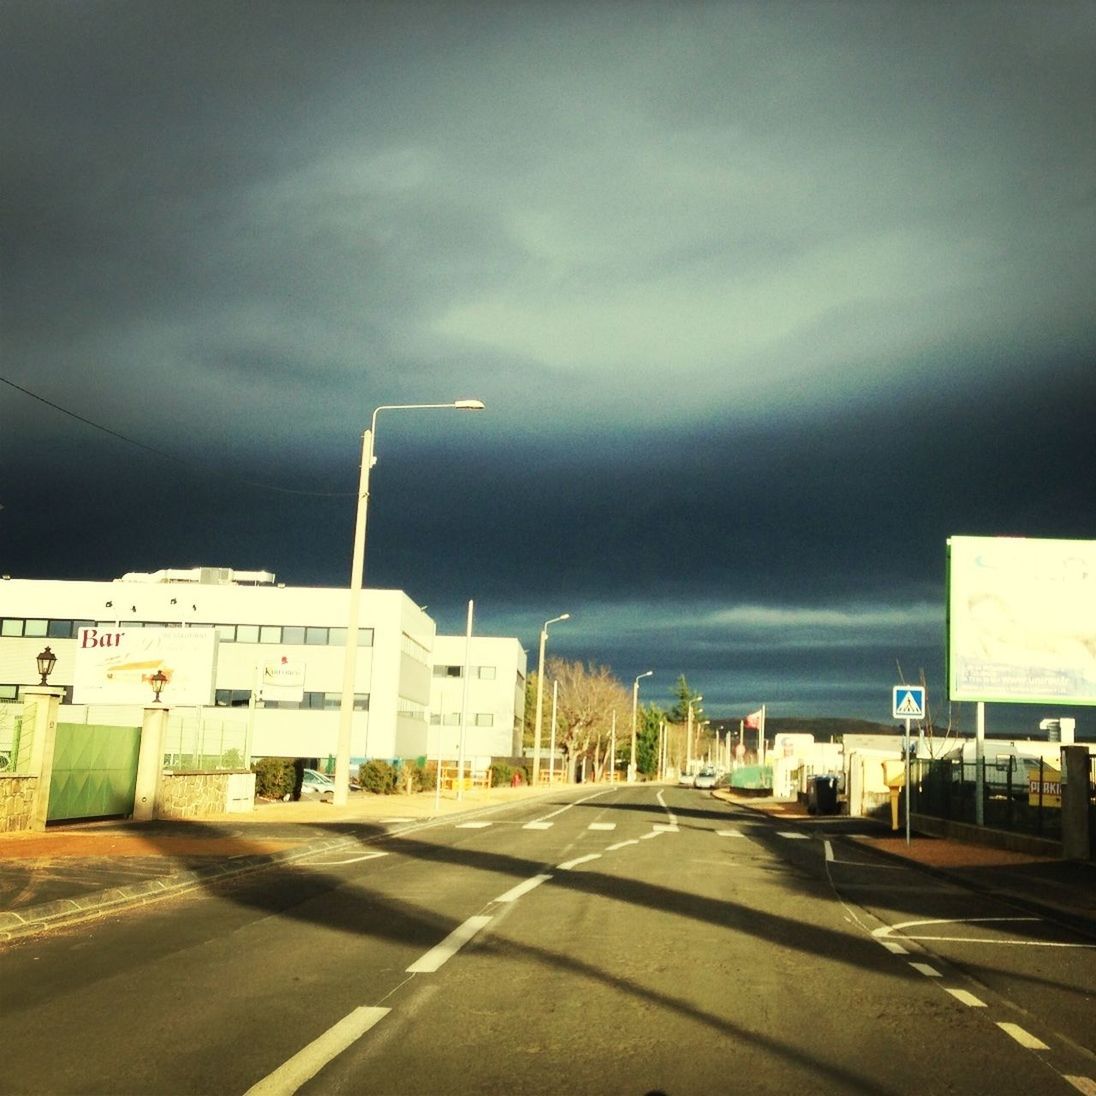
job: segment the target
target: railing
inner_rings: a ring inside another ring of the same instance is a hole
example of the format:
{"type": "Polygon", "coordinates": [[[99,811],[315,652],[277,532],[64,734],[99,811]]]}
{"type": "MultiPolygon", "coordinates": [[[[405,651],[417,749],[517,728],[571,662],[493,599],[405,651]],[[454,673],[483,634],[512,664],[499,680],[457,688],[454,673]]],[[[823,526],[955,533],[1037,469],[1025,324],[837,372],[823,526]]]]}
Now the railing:
{"type": "Polygon", "coordinates": [[[178,772],[238,771],[244,767],[247,729],[246,721],[241,719],[199,716],[195,717],[172,713],[165,732],[163,746],[163,768],[178,772]]]}
{"type": "MultiPolygon", "coordinates": [[[[1052,792],[1060,777],[1059,771],[1044,760],[1026,761],[1012,757],[1000,762],[982,760],[982,823],[985,827],[1057,839],[1061,838],[1061,798],[1052,792]]],[[[911,764],[911,809],[913,813],[971,824],[977,823],[978,763],[949,760],[916,759],[911,764]]]]}

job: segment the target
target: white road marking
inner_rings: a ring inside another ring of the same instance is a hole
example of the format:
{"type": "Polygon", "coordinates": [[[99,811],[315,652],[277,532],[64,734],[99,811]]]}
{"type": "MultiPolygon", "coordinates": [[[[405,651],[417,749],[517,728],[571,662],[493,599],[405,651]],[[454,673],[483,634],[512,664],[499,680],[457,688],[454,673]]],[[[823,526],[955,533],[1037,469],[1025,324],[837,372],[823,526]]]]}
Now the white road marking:
{"type": "Polygon", "coordinates": [[[596,822],[588,824],[588,830],[597,831],[611,831],[616,829],[616,823],[596,822]]]}
{"type": "Polygon", "coordinates": [[[643,836],[650,837],[658,833],[675,833],[679,832],[676,823],[654,823],[652,833],[643,836]]]}
{"type": "Polygon", "coordinates": [[[491,915],[481,915],[470,918],[456,928],[439,944],[426,953],[406,969],[408,973],[434,973],[491,921],[491,915]]]}
{"type": "Polygon", "coordinates": [[[493,823],[489,821],[469,821],[462,823],[458,823],[455,828],[480,829],[490,827],[493,823]]]}
{"type": "Polygon", "coordinates": [[[744,838],[747,836],[739,830],[723,830],[715,832],[718,837],[740,838],[744,838]]]}
{"type": "Polygon", "coordinates": [[[577,866],[600,858],[602,854],[598,853],[585,855],[557,865],[557,870],[570,870],[577,866]]]}
{"type": "Polygon", "coordinates": [[[250,1088],[244,1096],[286,1096],[297,1091],[328,1063],[346,1049],[392,1010],[382,1007],[358,1007],[287,1061],[283,1065],[250,1088]]]}
{"type": "Polygon", "coordinates": [[[536,887],[552,878],[550,874],[540,874],[524,881],[493,901],[501,903],[508,903],[516,900],[536,887]]]}
{"type": "Polygon", "coordinates": [[[381,824],[401,824],[416,821],[416,818],[412,817],[390,817],[381,819],[381,824]]]}
{"type": "Polygon", "coordinates": [[[667,814],[669,825],[676,827],[677,825],[677,818],[667,805],[663,797],[663,791],[659,791],[656,798],[667,814]]]}
{"type": "Polygon", "coordinates": [[[908,954],[908,950],[899,943],[887,940],[880,941],[885,948],[893,954],[897,954],[901,955],[908,954]]]}
{"type": "Polygon", "coordinates": [[[1047,1045],[1018,1025],[1010,1022],[997,1022],[997,1026],[1003,1030],[1025,1048],[1037,1050],[1050,1050],[1047,1045]]]}
{"type": "Polygon", "coordinates": [[[827,838],[824,842],[825,860],[832,863],[834,860],[834,855],[831,841],[827,838]]]}
{"type": "Polygon", "coordinates": [[[386,851],[372,851],[366,853],[345,859],[335,860],[323,860],[315,859],[307,861],[311,866],[320,867],[345,865],[373,859],[389,855],[386,851]]]}
{"type": "Polygon", "coordinates": [[[778,831],[778,836],[787,839],[791,839],[795,840],[800,839],[805,839],[809,840],[809,836],[798,832],[786,831],[778,831]]]}
{"type": "MultiPolygon", "coordinates": [[[[567,804],[550,813],[543,816],[534,822],[543,822],[553,818],[560,814],[577,806],[597,798],[608,793],[608,789],[575,801],[574,803],[567,804]]],[[[535,828],[533,823],[529,823],[525,828],[535,828]]]]}
{"type": "MultiPolygon", "coordinates": [[[[972,937],[914,934],[904,931],[900,931],[903,939],[919,941],[952,942],[974,944],[996,944],[1016,946],[1092,949],[1096,948],[1096,944],[1011,938],[972,937]]],[[[1038,922],[1042,919],[1035,917],[993,917],[985,918],[936,919],[909,921],[875,929],[872,934],[878,938],[888,936],[893,932],[929,925],[1001,923],[1018,922],[1038,922]]]]}
{"type": "Polygon", "coordinates": [[[544,821],[536,820],[524,824],[522,828],[530,830],[546,830],[551,828],[555,824],[549,821],[544,821]]]}
{"type": "Polygon", "coordinates": [[[1075,1075],[1065,1075],[1064,1079],[1079,1091],[1087,1096],[1096,1096],[1096,1081],[1088,1077],[1075,1075]]]}
{"type": "Polygon", "coordinates": [[[941,977],[941,973],[928,964],[910,961],[909,965],[913,968],[927,977],[941,977]]]}
{"type": "Polygon", "coordinates": [[[987,1007],[985,1003],[967,990],[945,987],[948,993],[953,996],[962,1003],[970,1007],[977,1007],[982,1008],[987,1007]]]}
{"type": "Polygon", "coordinates": [[[636,845],[639,843],[638,839],[630,839],[628,840],[621,841],[607,847],[605,851],[615,851],[630,845],[636,845]]]}

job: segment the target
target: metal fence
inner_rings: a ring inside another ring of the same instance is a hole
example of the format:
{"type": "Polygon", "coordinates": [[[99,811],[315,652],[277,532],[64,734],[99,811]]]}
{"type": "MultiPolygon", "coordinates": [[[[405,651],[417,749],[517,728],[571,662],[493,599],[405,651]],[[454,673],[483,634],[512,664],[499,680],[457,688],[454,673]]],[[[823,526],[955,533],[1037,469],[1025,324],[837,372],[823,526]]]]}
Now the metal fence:
{"type": "Polygon", "coordinates": [[[31,703],[26,705],[20,701],[0,701],[0,772],[11,776],[29,772],[32,749],[33,728],[35,724],[35,704],[31,703]]]}
{"type": "Polygon", "coordinates": [[[164,768],[177,772],[198,772],[239,770],[245,768],[247,744],[247,719],[212,717],[206,717],[204,711],[196,716],[173,712],[169,718],[164,738],[164,768]]]}
{"type": "MultiPolygon", "coordinates": [[[[1051,791],[1060,777],[1058,770],[1045,761],[1031,761],[1010,757],[1001,761],[982,760],[982,823],[985,827],[1034,835],[1058,841],[1061,837],[1061,799],[1051,791]]],[[[977,823],[978,763],[955,760],[918,760],[911,762],[911,811],[937,818],[973,824],[977,823]]]]}

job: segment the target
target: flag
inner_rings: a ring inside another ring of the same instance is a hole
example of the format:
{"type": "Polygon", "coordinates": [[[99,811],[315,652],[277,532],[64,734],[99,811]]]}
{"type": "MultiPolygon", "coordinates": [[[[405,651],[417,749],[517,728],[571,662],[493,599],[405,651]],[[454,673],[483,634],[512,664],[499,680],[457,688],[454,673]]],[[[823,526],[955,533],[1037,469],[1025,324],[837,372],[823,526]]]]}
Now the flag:
{"type": "Polygon", "coordinates": [[[759,729],[764,717],[764,708],[748,715],[745,720],[745,727],[753,729],[759,729]]]}

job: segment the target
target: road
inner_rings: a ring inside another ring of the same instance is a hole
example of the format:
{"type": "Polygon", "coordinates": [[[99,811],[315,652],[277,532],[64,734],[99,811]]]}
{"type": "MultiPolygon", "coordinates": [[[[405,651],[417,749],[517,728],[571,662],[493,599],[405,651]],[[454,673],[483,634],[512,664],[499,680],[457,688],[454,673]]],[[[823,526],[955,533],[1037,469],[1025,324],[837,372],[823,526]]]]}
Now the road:
{"type": "Polygon", "coordinates": [[[847,839],[857,823],[835,818],[793,827],[687,789],[644,787],[579,788],[462,819],[401,826],[297,863],[11,946],[1,952],[4,1093],[670,1093],[1076,1093],[1096,1093],[1096,954],[1092,940],[881,857],[847,839]]]}

